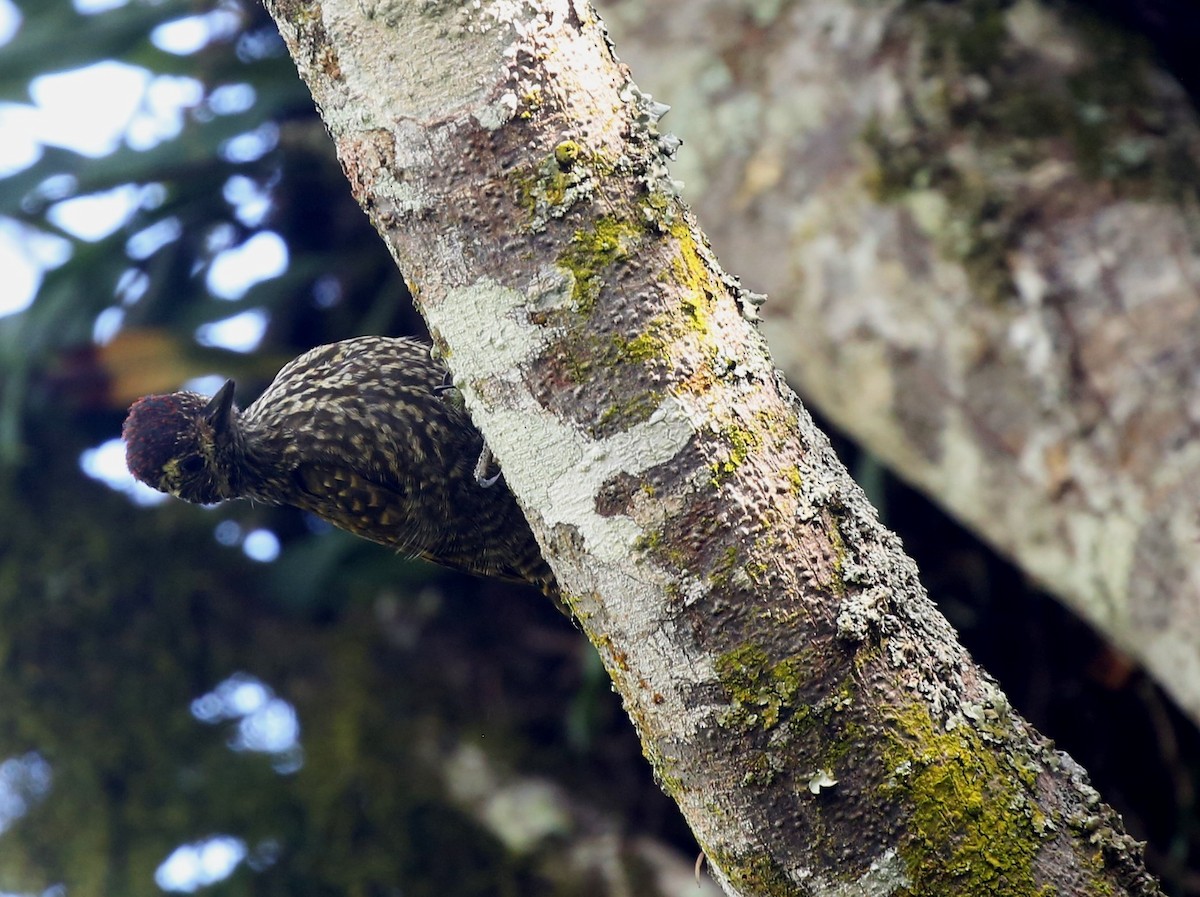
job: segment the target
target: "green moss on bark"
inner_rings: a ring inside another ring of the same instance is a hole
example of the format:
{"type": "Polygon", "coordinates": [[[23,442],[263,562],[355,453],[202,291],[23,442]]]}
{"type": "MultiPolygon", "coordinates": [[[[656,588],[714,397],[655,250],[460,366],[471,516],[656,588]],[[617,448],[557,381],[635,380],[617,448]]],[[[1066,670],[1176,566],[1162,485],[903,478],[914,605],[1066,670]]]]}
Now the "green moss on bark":
{"type": "Polygon", "coordinates": [[[974,729],[963,724],[949,731],[935,724],[924,705],[913,704],[891,708],[882,756],[889,775],[882,798],[893,803],[899,796],[908,808],[908,829],[900,852],[913,885],[904,893],[926,897],[995,897],[1001,895],[1038,897],[1045,893],[1035,880],[1033,864],[1042,843],[1036,805],[997,747],[985,743],[974,729]]]}
{"type": "Polygon", "coordinates": [[[790,712],[792,703],[798,694],[802,679],[802,667],[796,658],[790,658],[772,663],[763,649],[747,644],[726,653],[716,659],[716,674],[731,702],[719,718],[720,725],[743,733],[758,728],[769,730],[779,723],[785,710],[790,712]]]}

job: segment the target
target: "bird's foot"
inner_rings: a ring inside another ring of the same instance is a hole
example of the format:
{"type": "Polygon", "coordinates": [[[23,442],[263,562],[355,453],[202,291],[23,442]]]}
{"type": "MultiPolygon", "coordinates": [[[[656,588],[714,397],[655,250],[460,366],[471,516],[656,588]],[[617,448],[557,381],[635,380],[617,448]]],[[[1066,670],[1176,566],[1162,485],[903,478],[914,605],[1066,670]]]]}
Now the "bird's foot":
{"type": "Polygon", "coordinates": [[[485,443],[482,449],[474,469],[474,474],[477,484],[483,488],[488,488],[492,486],[500,479],[502,472],[498,470],[493,476],[487,476],[487,470],[494,460],[494,457],[490,449],[485,443]]]}

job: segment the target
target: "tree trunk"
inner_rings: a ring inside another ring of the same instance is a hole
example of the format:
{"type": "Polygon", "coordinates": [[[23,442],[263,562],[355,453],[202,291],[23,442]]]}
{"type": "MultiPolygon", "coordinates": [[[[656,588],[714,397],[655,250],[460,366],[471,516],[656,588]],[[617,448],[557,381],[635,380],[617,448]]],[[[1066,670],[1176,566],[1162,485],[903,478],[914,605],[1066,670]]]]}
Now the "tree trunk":
{"type": "Polygon", "coordinates": [[[1195,720],[1200,721],[1200,450],[1195,372],[1200,368],[1200,207],[1197,203],[1200,139],[1195,110],[1138,37],[1120,32],[1077,5],[987,2],[948,4],[792,3],[758,19],[730,0],[616,4],[619,45],[646,85],[671,100],[687,147],[678,169],[721,257],[771,295],[764,326],[778,362],[815,407],[1023,568],[1146,666],[1195,720]]]}
{"type": "Polygon", "coordinates": [[[604,660],[664,789],[678,802],[724,888],[731,894],[904,893],[923,894],[1158,893],[1133,843],[1069,757],[1056,751],[1013,712],[994,683],[970,661],[920,586],[914,569],[777,373],[753,319],[758,301],[721,270],[670,180],[663,158],[674,146],[656,127],[661,111],[616,63],[595,13],[584,1],[470,5],[274,0],[268,3],[335,139],[353,189],[405,273],[466,401],[530,518],[572,610],[604,660]]]}

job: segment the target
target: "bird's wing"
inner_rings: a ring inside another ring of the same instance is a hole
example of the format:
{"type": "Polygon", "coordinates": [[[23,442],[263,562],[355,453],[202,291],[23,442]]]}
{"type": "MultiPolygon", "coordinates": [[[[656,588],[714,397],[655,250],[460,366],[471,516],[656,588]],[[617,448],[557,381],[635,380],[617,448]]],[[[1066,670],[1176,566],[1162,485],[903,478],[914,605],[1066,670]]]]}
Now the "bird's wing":
{"type": "Polygon", "coordinates": [[[433,543],[436,534],[428,524],[422,522],[417,503],[411,494],[398,483],[381,482],[364,476],[353,469],[327,462],[302,462],[295,470],[294,476],[305,500],[297,504],[338,527],[370,540],[392,547],[408,556],[419,556],[436,561],[433,543]]]}
{"type": "Polygon", "coordinates": [[[295,478],[306,499],[296,504],[336,526],[364,538],[387,546],[409,557],[417,557],[449,568],[526,584],[530,582],[528,571],[492,562],[483,546],[472,546],[451,534],[437,521],[430,521],[421,515],[422,501],[400,483],[376,481],[348,468],[325,462],[305,462],[296,467],[295,478]]]}

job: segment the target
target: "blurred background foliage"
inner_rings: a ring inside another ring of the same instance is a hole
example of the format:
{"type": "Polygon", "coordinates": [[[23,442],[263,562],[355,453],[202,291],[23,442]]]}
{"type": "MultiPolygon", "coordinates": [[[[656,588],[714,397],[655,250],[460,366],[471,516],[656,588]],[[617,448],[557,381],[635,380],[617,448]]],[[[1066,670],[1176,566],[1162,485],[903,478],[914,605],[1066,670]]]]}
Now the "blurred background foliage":
{"type": "MultiPolygon", "coordinates": [[[[235,376],[244,406],[285,360],[316,344],[362,333],[422,334],[401,276],[350,196],[329,141],[266,13],[249,0],[72,3],[67,0],[22,0],[19,30],[0,50],[0,133],[35,98],[37,77],[115,59],[141,72],[147,86],[125,136],[102,154],[43,144],[0,176],[0,224],[45,265],[34,300],[0,322],[0,893],[132,896],[199,890],[219,895],[318,895],[607,893],[600,881],[563,868],[564,844],[601,831],[621,845],[652,837],[690,859],[696,849],[672,804],[659,793],[592,650],[541,595],[408,562],[290,511],[238,504],[207,510],[149,498],[95,462],[114,446],[130,399],[210,375],[235,376]],[[229,288],[217,276],[223,262],[266,236],[285,248],[286,265],[273,275],[229,288]],[[126,211],[105,233],[82,236],[61,213],[72,200],[117,193],[126,211]],[[509,814],[535,835],[508,834],[483,807],[500,780],[549,783],[509,814]],[[182,24],[201,38],[184,50],[163,37],[182,24]],[[232,319],[253,333],[240,343],[219,337],[232,319]]],[[[925,581],[978,659],[998,677],[1019,709],[1089,769],[1105,797],[1122,812],[1172,894],[1200,894],[1200,826],[1196,813],[1197,733],[1140,672],[851,444],[839,439],[838,449],[921,564],[925,581]]]]}

